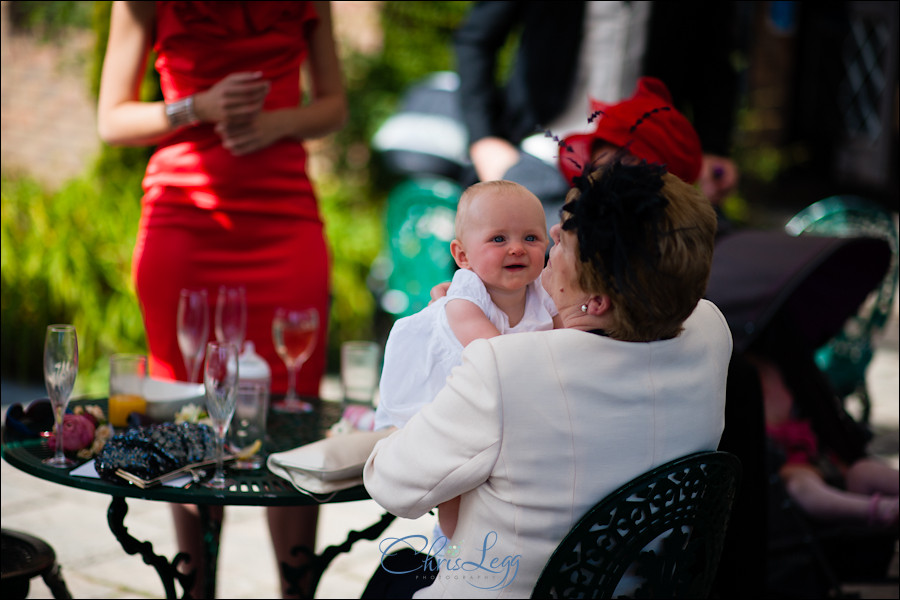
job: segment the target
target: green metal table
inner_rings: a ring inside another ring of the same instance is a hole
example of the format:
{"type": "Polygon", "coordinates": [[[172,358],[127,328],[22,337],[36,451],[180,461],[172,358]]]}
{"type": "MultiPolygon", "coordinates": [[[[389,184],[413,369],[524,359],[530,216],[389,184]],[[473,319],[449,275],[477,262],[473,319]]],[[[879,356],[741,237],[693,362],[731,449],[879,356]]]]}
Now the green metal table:
{"type": "MultiPolygon", "coordinates": [[[[110,496],[111,501],[106,518],[113,534],[128,554],[140,554],[146,564],[153,566],[161,578],[167,598],[177,598],[175,582],[181,585],[186,599],[195,576],[194,572],[183,573],[178,566],[191,560],[187,554],[179,553],[171,560],[154,553],[151,543],[140,541],[130,535],[124,524],[128,498],[196,505],[200,508],[206,543],[207,597],[215,598],[215,573],[218,554],[218,535],[221,524],[210,518],[208,507],[214,505],[275,506],[297,506],[366,500],[370,498],[363,485],[340,491],[323,499],[317,499],[298,491],[286,480],[263,468],[254,470],[226,469],[228,478],[236,482],[227,490],[216,490],[200,485],[189,485],[183,488],[160,486],[145,489],[124,481],[116,482],[72,475],[69,471],[44,465],[42,460],[53,455],[44,437],[34,437],[11,425],[8,417],[2,431],[2,458],[14,467],[46,481],[110,496]]],[[[267,453],[280,452],[323,438],[328,428],[340,418],[341,404],[307,397],[316,409],[308,413],[292,413],[271,409],[268,419],[267,453]]],[[[309,594],[311,598],[324,571],[336,556],[349,550],[357,540],[375,540],[395,518],[386,512],[380,520],[362,531],[349,531],[344,543],[326,548],[318,556],[313,549],[298,547],[291,550],[294,555],[304,554],[310,559],[306,565],[296,568],[283,563],[281,567],[285,578],[299,588],[298,581],[311,571],[309,594]]],[[[71,401],[70,408],[81,404],[97,404],[107,413],[106,399],[71,401]]],[[[44,425],[49,430],[52,423],[44,425]]]]}

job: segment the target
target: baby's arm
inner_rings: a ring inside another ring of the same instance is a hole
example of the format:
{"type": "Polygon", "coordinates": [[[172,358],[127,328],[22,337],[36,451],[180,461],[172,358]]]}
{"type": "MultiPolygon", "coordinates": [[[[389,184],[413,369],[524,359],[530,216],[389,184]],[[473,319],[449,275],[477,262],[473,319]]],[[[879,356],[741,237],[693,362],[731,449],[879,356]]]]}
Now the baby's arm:
{"type": "Polygon", "coordinates": [[[463,347],[467,346],[472,340],[483,338],[490,338],[501,334],[500,332],[477,305],[468,300],[460,299],[455,299],[447,302],[445,309],[450,328],[463,347]]]}

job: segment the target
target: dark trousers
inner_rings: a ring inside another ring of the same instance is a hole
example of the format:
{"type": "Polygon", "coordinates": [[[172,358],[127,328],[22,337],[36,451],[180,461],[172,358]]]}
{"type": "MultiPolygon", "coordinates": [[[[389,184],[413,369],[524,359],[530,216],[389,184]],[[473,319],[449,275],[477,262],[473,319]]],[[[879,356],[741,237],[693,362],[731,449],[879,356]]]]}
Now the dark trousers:
{"type": "Polygon", "coordinates": [[[406,548],[385,556],[369,582],[361,597],[365,599],[391,598],[404,599],[411,598],[416,591],[430,585],[437,576],[437,571],[432,571],[425,568],[426,563],[436,567],[436,560],[429,561],[429,555],[406,548]]]}

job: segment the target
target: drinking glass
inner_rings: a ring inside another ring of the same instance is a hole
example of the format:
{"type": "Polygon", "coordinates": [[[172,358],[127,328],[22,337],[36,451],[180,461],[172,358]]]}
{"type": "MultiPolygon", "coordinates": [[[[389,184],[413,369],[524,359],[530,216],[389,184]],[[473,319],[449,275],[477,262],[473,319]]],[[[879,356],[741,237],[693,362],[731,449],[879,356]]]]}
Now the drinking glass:
{"type": "Polygon", "coordinates": [[[262,448],[266,439],[266,428],[269,399],[267,385],[259,381],[247,381],[241,380],[238,384],[238,388],[236,396],[236,407],[231,426],[230,439],[239,454],[259,443],[260,447],[254,454],[244,457],[237,456],[233,464],[233,468],[240,469],[261,469],[265,463],[262,448]]]}
{"type": "Polygon", "coordinates": [[[315,307],[297,310],[278,309],[273,320],[272,328],[273,340],[276,351],[285,363],[288,371],[288,389],[285,399],[280,403],[276,405],[279,409],[296,412],[310,412],[313,408],[312,404],[300,399],[296,392],[296,374],[314,350],[319,324],[319,316],[315,307]]]}
{"type": "Polygon", "coordinates": [[[77,334],[74,326],[69,324],[56,324],[47,326],[45,341],[43,363],[46,388],[52,405],[55,428],[55,455],[42,461],[50,466],[62,468],[74,467],[74,462],[64,455],[63,424],[64,416],[77,375],[78,355],[77,334]]]}
{"type": "Polygon", "coordinates": [[[341,358],[340,371],[345,405],[350,404],[357,404],[371,408],[377,386],[380,372],[380,346],[374,342],[368,341],[348,341],[341,344],[341,358]]]}
{"type": "Polygon", "coordinates": [[[235,409],[238,378],[238,351],[236,345],[228,343],[209,342],[206,349],[204,376],[207,411],[213,423],[216,436],[216,469],[214,477],[203,485],[221,490],[230,487],[234,482],[224,477],[224,441],[235,409]]]}
{"type": "Polygon", "coordinates": [[[115,427],[124,427],[128,425],[128,417],[131,412],[146,414],[146,398],[144,394],[144,385],[146,380],[148,361],[146,355],[136,354],[120,354],[112,354],[110,358],[109,393],[108,398],[108,413],[109,423],[115,427]]]}
{"type": "Polygon", "coordinates": [[[189,382],[193,383],[197,380],[202,359],[203,351],[209,336],[209,307],[207,301],[207,293],[205,289],[197,290],[181,289],[177,315],[177,335],[178,343],[184,359],[189,382]]]}
{"type": "Polygon", "coordinates": [[[238,347],[239,353],[242,349],[246,332],[247,318],[247,309],[246,294],[244,286],[234,287],[220,286],[217,298],[215,317],[215,334],[218,341],[224,343],[233,343],[238,347]]]}

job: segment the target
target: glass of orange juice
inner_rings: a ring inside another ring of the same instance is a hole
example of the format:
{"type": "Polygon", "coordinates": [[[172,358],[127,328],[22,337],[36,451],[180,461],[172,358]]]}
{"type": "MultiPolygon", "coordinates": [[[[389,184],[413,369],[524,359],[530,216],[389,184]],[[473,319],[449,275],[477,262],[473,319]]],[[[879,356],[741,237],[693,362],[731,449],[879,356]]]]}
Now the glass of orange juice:
{"type": "Polygon", "coordinates": [[[123,427],[127,425],[128,416],[133,412],[145,414],[146,410],[146,401],[144,395],[144,384],[147,374],[147,356],[138,354],[113,354],[110,359],[109,397],[108,403],[109,423],[115,427],[123,427]]]}

